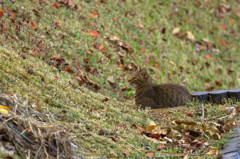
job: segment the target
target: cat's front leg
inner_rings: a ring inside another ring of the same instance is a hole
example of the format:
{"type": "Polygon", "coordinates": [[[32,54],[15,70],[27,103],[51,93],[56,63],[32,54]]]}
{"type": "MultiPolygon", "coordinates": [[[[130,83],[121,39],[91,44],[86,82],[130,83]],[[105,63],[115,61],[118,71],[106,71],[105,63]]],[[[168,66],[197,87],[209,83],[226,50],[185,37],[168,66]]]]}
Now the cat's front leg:
{"type": "Polygon", "coordinates": [[[139,105],[143,108],[149,107],[154,108],[159,108],[159,107],[156,102],[152,99],[147,97],[142,97],[140,98],[135,100],[137,106],[138,105],[139,105]]]}

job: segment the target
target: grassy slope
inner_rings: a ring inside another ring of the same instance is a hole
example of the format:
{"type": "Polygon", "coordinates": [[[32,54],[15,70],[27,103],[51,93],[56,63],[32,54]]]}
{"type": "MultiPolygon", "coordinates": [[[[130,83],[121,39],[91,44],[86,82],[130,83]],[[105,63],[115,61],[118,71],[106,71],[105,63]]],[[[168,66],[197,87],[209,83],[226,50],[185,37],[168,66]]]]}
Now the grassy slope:
{"type": "Polygon", "coordinates": [[[78,141],[82,144],[81,151],[88,155],[94,155],[111,157],[122,156],[122,152],[130,152],[134,157],[145,156],[147,150],[140,145],[147,142],[153,149],[158,146],[141,135],[131,126],[132,122],[140,126],[147,125],[152,118],[148,110],[137,109],[132,100],[131,88],[126,81],[133,72],[120,69],[119,51],[123,54],[124,65],[135,64],[143,67],[152,68],[150,72],[156,83],[173,82],[183,84],[192,92],[197,90],[201,91],[206,88],[207,82],[216,89],[228,89],[240,87],[239,64],[240,60],[239,51],[239,19],[236,14],[239,6],[236,1],[222,2],[201,2],[203,6],[187,1],[162,1],[133,1],[121,2],[109,1],[105,4],[98,1],[73,1],[78,5],[78,10],[72,10],[64,6],[56,9],[53,5],[56,1],[47,1],[43,3],[28,1],[17,1],[16,3],[6,0],[4,4],[4,15],[0,20],[8,26],[0,35],[0,67],[0,83],[20,77],[23,79],[1,87],[1,92],[13,92],[20,96],[33,102],[38,101],[43,107],[48,107],[55,112],[60,114],[62,110],[67,110],[67,114],[84,120],[89,117],[88,122],[83,124],[71,123],[74,132],[78,137],[78,141]],[[204,38],[208,39],[219,51],[218,55],[208,50],[200,52],[196,51],[195,44],[186,39],[179,39],[172,34],[172,30],[177,27],[183,32],[190,31],[195,37],[196,41],[200,41],[204,38]],[[74,65],[78,65],[86,74],[90,78],[103,88],[97,92],[84,86],[78,86],[73,77],[77,75],[74,65]],[[112,37],[116,35],[125,42],[129,42],[136,52],[131,55],[123,50],[116,51],[115,45],[109,42],[106,37],[112,37]],[[71,74],[49,65],[53,55],[61,55],[75,72],[71,74]],[[216,16],[216,10],[220,4],[226,4],[232,6],[232,12],[220,18],[216,16]],[[99,74],[92,74],[85,71],[86,57],[90,62],[89,66],[98,70],[99,74]],[[102,44],[108,51],[102,52],[94,48],[95,43],[102,44]],[[112,76],[117,88],[113,88],[106,80],[112,76]],[[92,30],[98,31],[100,35],[97,39],[88,33],[92,30]],[[35,73],[31,75],[26,72],[27,68],[32,68],[35,73]],[[53,28],[53,21],[60,23],[61,27],[53,28]],[[40,46],[41,50],[32,55],[29,54],[40,46]],[[219,40],[227,41],[228,47],[221,44],[219,40]],[[113,20],[115,16],[120,22],[121,27],[113,20]],[[126,86],[129,90],[121,91],[121,85],[126,86]],[[99,135],[99,130],[105,130],[106,135],[99,135]],[[236,62],[227,62],[225,58],[232,58],[236,62]],[[73,86],[77,86],[77,90],[69,87],[69,80],[73,86]],[[36,25],[37,30],[34,30],[30,22],[36,25]],[[33,9],[36,9],[41,17],[37,16],[33,9]],[[109,137],[115,137],[117,142],[112,141],[109,137]],[[102,100],[107,97],[109,101],[103,103],[102,100]],[[222,25],[227,25],[227,30],[222,29],[222,25]],[[220,81],[222,85],[216,85],[215,81],[220,81]],[[206,58],[207,53],[211,55],[211,59],[206,58]],[[89,49],[93,51],[92,55],[88,54],[89,49]],[[139,24],[143,25],[142,29],[136,26],[139,24]],[[125,125],[126,129],[116,126],[125,125]],[[46,82],[46,86],[42,80],[43,76],[46,82]],[[164,27],[167,32],[161,33],[164,27]],[[187,18],[191,19],[187,24],[187,18]],[[94,12],[98,11],[99,16],[94,12]],[[97,62],[102,59],[102,63],[97,62]],[[233,71],[229,75],[229,70],[233,71]]]}

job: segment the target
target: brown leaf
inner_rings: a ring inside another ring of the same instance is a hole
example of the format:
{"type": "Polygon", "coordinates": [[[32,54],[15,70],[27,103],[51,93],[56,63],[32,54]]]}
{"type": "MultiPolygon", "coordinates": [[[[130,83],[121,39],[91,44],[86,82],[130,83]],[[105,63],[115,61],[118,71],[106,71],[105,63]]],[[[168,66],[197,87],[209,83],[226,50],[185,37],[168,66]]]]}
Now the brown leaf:
{"type": "Polygon", "coordinates": [[[78,72],[78,76],[73,78],[77,81],[78,81],[78,83],[81,87],[82,84],[86,84],[88,86],[86,87],[93,88],[96,90],[99,90],[101,87],[90,79],[85,75],[84,75],[83,71],[79,70],[78,72]]]}
{"type": "Polygon", "coordinates": [[[219,17],[224,17],[226,15],[230,15],[232,11],[231,7],[225,4],[221,4],[216,11],[216,15],[219,17]]]}
{"type": "Polygon", "coordinates": [[[72,74],[73,73],[75,72],[70,68],[70,65],[67,65],[64,69],[65,71],[72,74]]]}
{"type": "Polygon", "coordinates": [[[43,78],[42,76],[41,81],[43,81],[46,86],[46,82],[44,76],[43,78]]]}
{"type": "Polygon", "coordinates": [[[100,15],[98,11],[99,10],[91,10],[91,17],[93,18],[97,17],[98,19],[100,16],[100,15]]]}
{"type": "Polygon", "coordinates": [[[143,132],[147,131],[145,129],[141,127],[136,125],[137,124],[132,124],[133,126],[137,128],[143,132]]]}
{"type": "Polygon", "coordinates": [[[157,125],[148,125],[145,129],[147,133],[151,133],[152,131],[156,126],[157,125]]]}
{"type": "Polygon", "coordinates": [[[73,0],[56,0],[60,3],[61,3],[65,5],[71,9],[78,9],[77,5],[76,5],[71,1],[73,0]]]}
{"type": "Polygon", "coordinates": [[[107,97],[101,100],[103,103],[108,101],[109,99],[107,97]]]}
{"type": "Polygon", "coordinates": [[[203,143],[201,141],[195,140],[191,142],[188,148],[191,150],[194,150],[203,146],[203,143]]]}
{"type": "Polygon", "coordinates": [[[158,139],[162,136],[159,134],[150,134],[149,137],[157,139],[158,139]]]}
{"type": "Polygon", "coordinates": [[[215,83],[217,86],[222,86],[222,85],[221,81],[216,80],[215,83]]]}

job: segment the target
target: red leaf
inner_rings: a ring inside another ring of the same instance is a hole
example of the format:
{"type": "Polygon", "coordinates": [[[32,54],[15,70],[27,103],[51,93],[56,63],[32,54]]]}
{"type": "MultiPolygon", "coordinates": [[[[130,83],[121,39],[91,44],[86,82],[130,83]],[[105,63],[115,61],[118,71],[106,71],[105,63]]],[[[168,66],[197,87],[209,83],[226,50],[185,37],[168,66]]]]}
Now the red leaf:
{"type": "Polygon", "coordinates": [[[31,21],[30,23],[34,30],[36,27],[35,23],[31,21]]]}
{"type": "Polygon", "coordinates": [[[51,21],[57,26],[62,27],[62,24],[58,22],[55,21],[51,21]]]}
{"type": "Polygon", "coordinates": [[[154,154],[152,153],[147,153],[146,156],[149,157],[154,157],[154,154]]]}
{"type": "Polygon", "coordinates": [[[60,9],[59,8],[58,4],[54,3],[53,5],[56,9],[60,9]]]}
{"type": "Polygon", "coordinates": [[[37,48],[36,50],[31,52],[30,54],[32,55],[39,51],[41,49],[37,48]]]}
{"type": "Polygon", "coordinates": [[[227,26],[226,25],[222,25],[222,29],[227,30],[227,26]]]}
{"type": "Polygon", "coordinates": [[[95,31],[90,31],[90,35],[94,37],[98,37],[99,35],[99,33],[95,31]]]}
{"type": "Polygon", "coordinates": [[[3,10],[0,9],[0,18],[4,16],[4,14],[3,10]]]}
{"type": "Polygon", "coordinates": [[[115,17],[112,19],[117,22],[118,22],[118,19],[115,17]]]}
{"type": "Polygon", "coordinates": [[[132,124],[133,126],[144,132],[147,131],[145,129],[141,127],[136,125],[137,124],[132,124]]]}
{"type": "Polygon", "coordinates": [[[123,152],[123,154],[129,157],[130,157],[130,153],[126,152],[123,152]]]}
{"type": "Polygon", "coordinates": [[[193,116],[193,112],[191,111],[190,110],[187,114],[187,115],[192,117],[193,116]]]}
{"type": "Polygon", "coordinates": [[[219,40],[220,43],[227,47],[227,43],[224,41],[223,40],[219,40]]]}
{"type": "Polygon", "coordinates": [[[205,55],[205,56],[207,59],[211,59],[212,57],[208,54],[209,55],[205,55]]]}
{"type": "Polygon", "coordinates": [[[192,20],[190,18],[187,18],[187,23],[188,23],[192,20]]]}

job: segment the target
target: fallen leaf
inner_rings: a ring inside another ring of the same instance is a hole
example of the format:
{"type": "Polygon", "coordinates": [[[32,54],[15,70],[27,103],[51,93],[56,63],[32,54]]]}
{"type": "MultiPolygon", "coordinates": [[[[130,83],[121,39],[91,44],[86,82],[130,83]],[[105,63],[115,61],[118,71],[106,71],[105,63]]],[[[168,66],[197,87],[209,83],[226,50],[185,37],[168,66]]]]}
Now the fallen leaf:
{"type": "Polygon", "coordinates": [[[70,68],[69,64],[68,66],[67,66],[63,69],[67,72],[72,74],[73,73],[75,72],[70,68]]]}
{"type": "Polygon", "coordinates": [[[91,10],[91,17],[93,18],[98,17],[99,19],[100,15],[99,12],[96,10],[91,10]]]}
{"type": "Polygon", "coordinates": [[[8,107],[0,105],[0,108],[5,109],[9,111],[10,111],[12,110],[8,107]]]}
{"type": "Polygon", "coordinates": [[[194,41],[195,39],[194,35],[191,33],[193,32],[187,31],[187,36],[189,40],[194,41]]]}
{"type": "Polygon", "coordinates": [[[64,4],[71,9],[78,9],[78,7],[71,1],[73,0],[57,0],[58,2],[64,4]]]}
{"type": "Polygon", "coordinates": [[[8,116],[8,113],[10,109],[8,107],[0,106],[0,114],[2,114],[4,116],[8,116]]]}
{"type": "Polygon", "coordinates": [[[162,145],[158,145],[160,146],[156,149],[159,151],[161,151],[163,149],[168,148],[168,146],[162,145]]]}
{"type": "Polygon", "coordinates": [[[227,26],[226,25],[222,25],[222,29],[227,30],[227,26]]]}
{"type": "Polygon", "coordinates": [[[37,49],[31,52],[30,54],[32,55],[39,51],[40,49],[41,48],[37,48],[37,49]]]}
{"type": "Polygon", "coordinates": [[[215,84],[218,86],[222,86],[222,82],[217,80],[216,79],[215,84]]]}
{"type": "Polygon", "coordinates": [[[129,157],[130,157],[130,153],[126,152],[123,152],[123,154],[129,157]]]}
{"type": "Polygon", "coordinates": [[[107,97],[101,100],[103,103],[108,101],[109,99],[107,97]]]}
{"type": "Polygon", "coordinates": [[[204,56],[208,59],[211,59],[212,57],[208,54],[204,56]]]}
{"type": "Polygon", "coordinates": [[[137,24],[136,27],[142,29],[143,29],[143,25],[141,24],[137,24]]]}
{"type": "Polygon", "coordinates": [[[187,115],[192,117],[193,116],[193,112],[191,111],[187,113],[187,115]]]}
{"type": "Polygon", "coordinates": [[[145,128],[145,129],[147,133],[151,133],[152,131],[156,126],[157,125],[150,125],[145,128]]]}
{"type": "Polygon", "coordinates": [[[210,151],[205,154],[209,155],[216,155],[218,153],[217,149],[211,149],[210,151]]]}
{"type": "Polygon", "coordinates": [[[115,17],[112,19],[117,22],[118,22],[118,19],[115,17]]]}
{"type": "Polygon", "coordinates": [[[107,51],[107,49],[102,45],[100,45],[99,48],[102,53],[106,53],[107,51]]]}
{"type": "Polygon", "coordinates": [[[150,134],[149,137],[157,139],[158,139],[162,136],[159,134],[150,134]]]}
{"type": "Polygon", "coordinates": [[[154,154],[152,153],[147,153],[146,156],[149,157],[154,157],[154,154]]]}
{"type": "Polygon", "coordinates": [[[4,16],[4,13],[2,9],[0,9],[0,18],[4,16]]]}
{"type": "Polygon", "coordinates": [[[52,21],[55,25],[56,26],[62,27],[62,24],[58,22],[54,21],[52,21]]]}
{"type": "Polygon", "coordinates": [[[233,111],[232,112],[229,116],[228,119],[232,120],[237,116],[238,112],[236,108],[234,107],[233,111]]]}
{"type": "Polygon", "coordinates": [[[35,23],[31,21],[30,23],[34,30],[36,27],[35,23]]]}
{"type": "Polygon", "coordinates": [[[227,47],[227,43],[224,41],[223,40],[219,40],[220,43],[227,47]]]}
{"type": "Polygon", "coordinates": [[[180,31],[180,29],[178,28],[174,28],[172,32],[173,35],[178,34],[180,31]]]}
{"type": "Polygon", "coordinates": [[[59,55],[54,55],[56,56],[51,56],[56,60],[63,60],[63,58],[59,55]]]}
{"type": "Polygon", "coordinates": [[[59,7],[57,3],[54,3],[53,6],[57,9],[59,9],[59,7]]]}
{"type": "Polygon", "coordinates": [[[90,31],[89,34],[94,37],[98,37],[99,35],[99,33],[95,31],[90,31]]]}
{"type": "Polygon", "coordinates": [[[144,132],[145,132],[145,129],[141,127],[136,125],[137,124],[132,124],[133,126],[144,132]]]}

